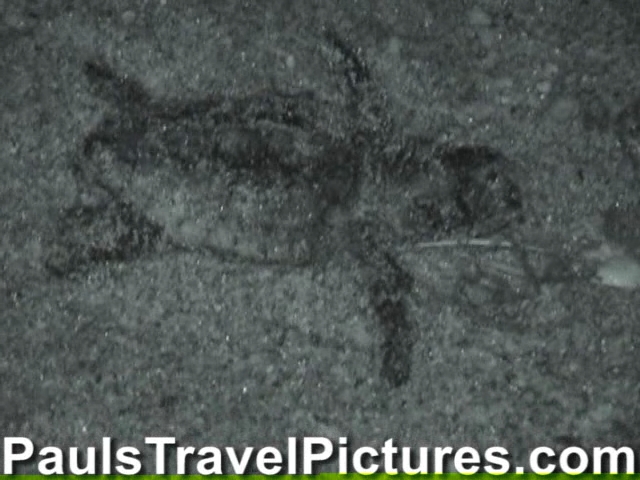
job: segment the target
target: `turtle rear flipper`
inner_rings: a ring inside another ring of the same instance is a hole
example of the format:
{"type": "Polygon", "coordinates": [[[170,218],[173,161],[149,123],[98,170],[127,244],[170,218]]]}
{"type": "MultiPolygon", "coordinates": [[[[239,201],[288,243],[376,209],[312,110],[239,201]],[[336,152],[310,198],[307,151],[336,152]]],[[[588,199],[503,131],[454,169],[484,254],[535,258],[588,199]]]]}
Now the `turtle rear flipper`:
{"type": "Polygon", "coordinates": [[[85,61],[83,69],[84,73],[92,85],[96,95],[111,103],[117,104],[120,107],[138,108],[142,106],[146,106],[150,103],[151,98],[141,83],[134,79],[126,75],[120,75],[113,68],[104,58],[99,57],[85,61]]]}

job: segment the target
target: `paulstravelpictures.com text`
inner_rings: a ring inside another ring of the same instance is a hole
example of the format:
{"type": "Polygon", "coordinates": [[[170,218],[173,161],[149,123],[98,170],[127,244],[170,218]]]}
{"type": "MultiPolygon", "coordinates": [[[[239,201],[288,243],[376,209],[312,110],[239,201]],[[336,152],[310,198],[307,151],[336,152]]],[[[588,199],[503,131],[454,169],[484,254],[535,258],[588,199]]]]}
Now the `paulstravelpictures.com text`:
{"type": "Polygon", "coordinates": [[[265,475],[302,474],[307,475],[329,470],[334,473],[385,474],[424,474],[453,472],[466,474],[485,473],[498,475],[512,472],[517,473],[636,473],[636,452],[629,447],[598,447],[588,450],[575,446],[556,451],[549,447],[541,446],[533,449],[524,465],[514,464],[507,448],[495,446],[482,450],[467,446],[459,448],[447,446],[400,446],[392,439],[388,439],[379,446],[366,446],[352,447],[346,437],[340,437],[337,441],[323,437],[287,438],[285,449],[272,446],[235,448],[228,446],[198,446],[180,445],[174,437],[146,437],[138,446],[124,445],[109,437],[102,438],[96,446],[76,447],[40,446],[27,437],[4,437],[1,455],[4,475],[20,473],[31,465],[42,475],[87,475],[188,474],[211,475],[257,473],[265,475]]]}

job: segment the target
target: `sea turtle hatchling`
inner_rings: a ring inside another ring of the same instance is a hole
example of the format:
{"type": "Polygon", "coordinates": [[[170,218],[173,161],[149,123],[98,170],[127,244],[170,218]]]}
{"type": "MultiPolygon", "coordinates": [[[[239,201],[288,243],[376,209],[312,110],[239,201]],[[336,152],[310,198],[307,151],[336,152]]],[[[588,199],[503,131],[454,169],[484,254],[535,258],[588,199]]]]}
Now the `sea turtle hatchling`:
{"type": "Polygon", "coordinates": [[[255,263],[300,266],[315,264],[339,251],[345,253],[367,272],[372,307],[384,331],[382,375],[395,387],[409,380],[413,324],[405,312],[404,297],[412,289],[412,277],[397,260],[394,248],[399,243],[453,235],[462,231],[467,235],[488,235],[506,228],[522,213],[521,191],[510,175],[509,160],[495,149],[484,146],[438,145],[425,138],[403,136],[396,131],[377,95],[370,93],[370,71],[355,49],[334,35],[327,35],[334,47],[343,55],[345,80],[344,101],[331,102],[311,91],[263,90],[236,96],[213,95],[197,100],[156,99],[134,78],[117,73],[104,59],[90,60],[83,67],[97,95],[110,101],[102,120],[86,137],[72,168],[80,193],[78,203],[63,213],[47,265],[52,272],[62,276],[99,262],[128,260],[158,250],[160,246],[212,253],[226,259],[255,263]]]}

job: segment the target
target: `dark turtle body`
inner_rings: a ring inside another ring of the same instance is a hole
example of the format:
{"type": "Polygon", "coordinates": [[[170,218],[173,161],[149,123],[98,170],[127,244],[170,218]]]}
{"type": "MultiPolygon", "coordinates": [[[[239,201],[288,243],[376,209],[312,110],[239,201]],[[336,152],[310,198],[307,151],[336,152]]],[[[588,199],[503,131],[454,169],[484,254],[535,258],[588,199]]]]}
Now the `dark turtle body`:
{"type": "Polygon", "coordinates": [[[63,213],[47,265],[56,275],[66,275],[105,262],[125,262],[145,254],[176,249],[207,252],[228,260],[307,267],[344,253],[366,272],[372,309],[381,324],[383,359],[382,375],[395,387],[409,381],[415,325],[408,317],[405,298],[413,286],[412,276],[398,261],[394,249],[398,244],[454,235],[489,235],[507,227],[521,213],[522,196],[510,173],[508,158],[487,146],[434,145],[428,138],[406,137],[396,132],[379,94],[372,93],[371,71],[357,50],[336,35],[327,34],[331,43],[344,57],[345,101],[331,102],[312,91],[261,90],[239,95],[211,95],[197,100],[155,99],[139,81],[117,72],[103,59],[88,60],[83,68],[97,96],[108,101],[101,122],[87,134],[71,166],[80,191],[78,202],[63,213]]]}

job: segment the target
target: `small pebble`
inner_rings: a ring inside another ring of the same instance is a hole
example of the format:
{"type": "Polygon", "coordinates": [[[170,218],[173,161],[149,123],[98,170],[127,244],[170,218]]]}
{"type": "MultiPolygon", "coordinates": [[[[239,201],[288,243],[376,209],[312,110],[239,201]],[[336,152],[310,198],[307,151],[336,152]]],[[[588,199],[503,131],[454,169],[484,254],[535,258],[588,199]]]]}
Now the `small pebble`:
{"type": "Polygon", "coordinates": [[[491,25],[492,21],[491,17],[479,7],[475,5],[468,13],[468,20],[470,25],[478,27],[487,27],[491,25]]]}
{"type": "Polygon", "coordinates": [[[630,289],[637,288],[640,284],[640,264],[633,258],[626,256],[613,257],[601,264],[598,269],[597,275],[602,285],[610,286],[619,288],[630,289]]]}
{"type": "Polygon", "coordinates": [[[288,69],[293,70],[295,67],[296,62],[295,61],[295,57],[292,55],[288,55],[286,58],[285,63],[288,69]]]}
{"type": "Polygon", "coordinates": [[[496,79],[493,84],[496,89],[501,90],[511,89],[513,87],[514,83],[513,79],[509,77],[503,77],[496,79]]]}
{"type": "Polygon", "coordinates": [[[550,93],[552,88],[552,83],[549,81],[543,81],[536,84],[536,90],[540,93],[544,95],[546,95],[550,93]]]}
{"type": "Polygon", "coordinates": [[[564,97],[556,100],[549,110],[549,117],[554,121],[560,123],[564,123],[569,121],[573,118],[578,115],[579,109],[579,104],[572,98],[568,97],[564,97]]]}
{"type": "Polygon", "coordinates": [[[123,12],[121,17],[124,24],[128,25],[132,24],[135,20],[136,16],[135,12],[131,10],[126,10],[128,11],[123,12]]]}

